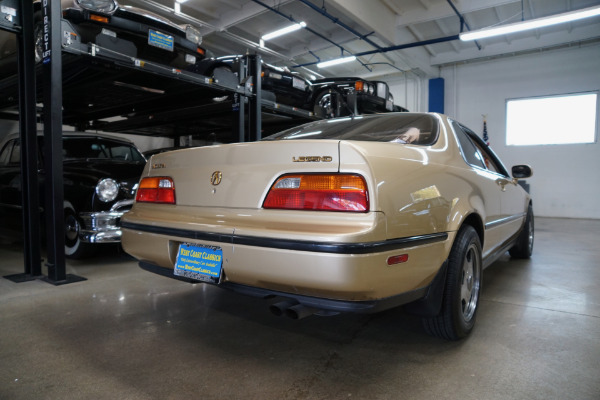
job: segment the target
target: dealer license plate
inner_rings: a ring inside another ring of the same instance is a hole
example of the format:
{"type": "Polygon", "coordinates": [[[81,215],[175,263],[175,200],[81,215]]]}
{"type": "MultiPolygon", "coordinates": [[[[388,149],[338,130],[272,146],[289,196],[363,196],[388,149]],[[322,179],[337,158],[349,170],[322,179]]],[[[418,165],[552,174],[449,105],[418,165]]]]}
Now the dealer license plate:
{"type": "Polygon", "coordinates": [[[160,48],[165,50],[172,51],[174,50],[174,37],[151,29],[150,28],[148,36],[148,44],[152,46],[160,48]]]}
{"type": "Polygon", "coordinates": [[[184,243],[180,245],[174,270],[175,275],[211,283],[219,283],[221,275],[223,254],[221,248],[212,246],[184,243]]]}

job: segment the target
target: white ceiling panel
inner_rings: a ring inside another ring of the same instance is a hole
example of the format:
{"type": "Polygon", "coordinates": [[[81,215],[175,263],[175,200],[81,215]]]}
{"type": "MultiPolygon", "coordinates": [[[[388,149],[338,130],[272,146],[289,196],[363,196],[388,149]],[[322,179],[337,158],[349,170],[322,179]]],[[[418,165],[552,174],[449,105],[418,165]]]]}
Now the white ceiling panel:
{"type": "Polygon", "coordinates": [[[545,50],[600,41],[600,17],[527,32],[471,42],[462,42],[454,38],[462,31],[473,30],[557,14],[598,5],[600,0],[220,0],[189,0],[181,4],[181,15],[173,11],[175,0],[125,0],[120,2],[148,8],[183,23],[192,22],[200,26],[204,36],[203,46],[216,56],[250,53],[258,53],[268,62],[306,72],[301,65],[323,76],[356,76],[373,78],[383,76],[401,75],[408,70],[424,77],[437,75],[438,66],[493,57],[503,57],[525,52],[545,50]],[[265,49],[259,46],[260,36],[290,24],[290,21],[305,21],[308,28],[265,42],[265,49]],[[314,65],[319,61],[324,61],[352,54],[358,55],[358,61],[320,70],[314,65]],[[386,52],[391,46],[407,46],[396,50],[386,52]]]}

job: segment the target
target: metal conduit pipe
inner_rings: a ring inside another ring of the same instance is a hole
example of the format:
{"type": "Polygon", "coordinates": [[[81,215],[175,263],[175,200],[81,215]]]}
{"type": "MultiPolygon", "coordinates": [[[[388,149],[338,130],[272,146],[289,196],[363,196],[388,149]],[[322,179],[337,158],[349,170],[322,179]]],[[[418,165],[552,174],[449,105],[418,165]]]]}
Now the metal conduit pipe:
{"type": "MultiPolygon", "coordinates": [[[[358,57],[362,56],[399,50],[414,47],[418,47],[432,44],[446,42],[460,39],[458,35],[449,36],[417,42],[394,46],[386,47],[379,50],[365,51],[366,52],[355,53],[354,56],[358,57]]],[[[303,67],[313,65],[319,62],[311,62],[307,63],[293,66],[294,68],[299,67],[303,67]]]]}
{"type": "MultiPolygon", "coordinates": [[[[309,27],[307,25],[304,29],[326,41],[337,47],[341,50],[342,54],[345,52],[351,55],[353,54],[348,51],[342,46],[336,43],[330,39],[309,27]]],[[[293,23],[300,23],[292,17],[284,14],[278,10],[266,4],[259,0],[251,0],[254,2],[281,16],[293,23]]],[[[362,61],[358,60],[370,73],[371,69],[366,65],[362,61]]],[[[295,65],[294,67],[299,67],[299,65],[295,65]]],[[[319,62],[313,63],[315,64],[319,62]]]]}
{"type": "MultiPolygon", "coordinates": [[[[460,32],[462,32],[463,25],[466,26],[467,30],[470,31],[471,29],[463,15],[462,15],[453,3],[452,0],[446,0],[459,18],[461,23],[461,27],[460,32]]],[[[481,50],[482,49],[478,42],[474,41],[479,50],[481,50]]]]}

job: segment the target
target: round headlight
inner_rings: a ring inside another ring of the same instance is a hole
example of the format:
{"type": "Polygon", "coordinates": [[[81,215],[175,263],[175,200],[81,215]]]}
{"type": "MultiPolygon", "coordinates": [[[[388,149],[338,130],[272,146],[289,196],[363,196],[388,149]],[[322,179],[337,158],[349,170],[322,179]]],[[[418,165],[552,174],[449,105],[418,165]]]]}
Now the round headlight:
{"type": "Polygon", "coordinates": [[[369,84],[368,87],[368,93],[371,95],[373,95],[374,91],[374,86],[373,84],[369,84]]]}
{"type": "Polygon", "coordinates": [[[202,40],[202,36],[199,30],[190,25],[186,25],[186,38],[193,43],[197,45],[201,44],[202,40]]]}
{"type": "Polygon", "coordinates": [[[106,178],[99,181],[97,185],[95,190],[98,197],[101,201],[105,202],[109,202],[115,200],[118,194],[119,190],[119,184],[114,180],[110,178],[106,178]]]}
{"type": "Polygon", "coordinates": [[[112,13],[117,9],[118,5],[115,0],[77,0],[77,4],[83,8],[92,11],[103,13],[112,13]]]}

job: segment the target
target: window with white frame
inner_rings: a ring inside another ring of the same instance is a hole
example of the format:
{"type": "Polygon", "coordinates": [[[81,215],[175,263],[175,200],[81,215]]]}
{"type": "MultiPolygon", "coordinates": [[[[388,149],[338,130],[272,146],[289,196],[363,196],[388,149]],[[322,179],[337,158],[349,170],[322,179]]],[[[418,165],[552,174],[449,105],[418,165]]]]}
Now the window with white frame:
{"type": "Polygon", "coordinates": [[[580,93],[574,94],[507,100],[506,113],[506,144],[519,146],[532,145],[565,144],[594,143],[596,139],[597,115],[597,93],[580,93]]]}

